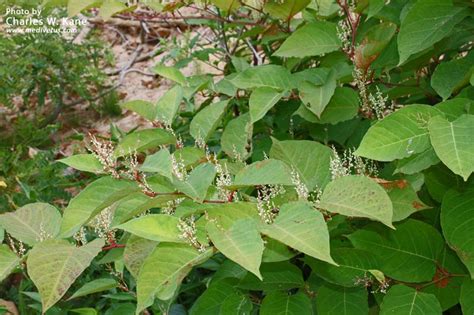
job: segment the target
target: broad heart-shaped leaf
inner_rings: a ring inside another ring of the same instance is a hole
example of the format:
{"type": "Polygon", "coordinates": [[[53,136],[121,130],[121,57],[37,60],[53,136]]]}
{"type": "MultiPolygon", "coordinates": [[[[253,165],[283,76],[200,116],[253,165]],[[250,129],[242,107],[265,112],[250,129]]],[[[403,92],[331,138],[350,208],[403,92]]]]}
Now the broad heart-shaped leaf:
{"type": "Polygon", "coordinates": [[[256,162],[255,162],[247,166],[237,173],[235,177],[234,185],[239,186],[246,186],[269,185],[277,184],[286,185],[293,185],[291,178],[291,170],[283,161],[272,159],[268,159],[256,162]]]}
{"type": "Polygon", "coordinates": [[[141,100],[133,100],[131,101],[125,102],[120,106],[123,108],[136,112],[136,113],[150,121],[154,121],[156,117],[156,106],[152,103],[147,101],[141,100]]]}
{"type": "Polygon", "coordinates": [[[0,244],[0,282],[8,276],[19,263],[20,262],[20,258],[10,250],[8,246],[4,244],[0,244]]]}
{"type": "Polygon", "coordinates": [[[294,113],[313,123],[326,124],[336,124],[351,119],[356,116],[359,109],[359,98],[357,93],[352,89],[345,87],[337,87],[328,105],[327,105],[319,118],[312,112],[308,109],[306,105],[301,105],[299,109],[294,113]]]}
{"type": "Polygon", "coordinates": [[[330,256],[329,235],[325,221],[321,213],[314,209],[307,202],[292,202],[283,205],[277,217],[273,223],[268,225],[262,225],[261,232],[266,235],[312,257],[325,261],[329,263],[336,264],[330,256]]]}
{"type": "Polygon", "coordinates": [[[231,202],[233,203],[215,204],[204,208],[199,210],[200,214],[206,212],[208,217],[211,221],[215,221],[219,226],[225,229],[230,229],[235,222],[242,219],[250,219],[257,220],[259,219],[257,207],[255,203],[245,202],[231,202]]]}
{"type": "Polygon", "coordinates": [[[442,315],[442,310],[439,302],[433,294],[420,292],[413,288],[403,285],[395,285],[390,288],[384,298],[380,307],[380,315],[434,315],[442,315]]]}
{"type": "Polygon", "coordinates": [[[249,111],[252,124],[263,118],[268,111],[279,101],[284,94],[273,88],[269,87],[259,87],[254,90],[250,96],[249,101],[249,111]]]}
{"type": "Polygon", "coordinates": [[[450,60],[442,63],[437,66],[431,78],[431,85],[436,92],[445,100],[450,97],[453,92],[462,87],[463,84],[467,84],[471,75],[474,64],[474,53],[472,52],[463,58],[450,60]]]}
{"type": "Polygon", "coordinates": [[[399,64],[403,64],[409,57],[430,47],[448,35],[456,24],[460,22],[465,16],[465,12],[463,8],[454,6],[449,1],[439,0],[433,1],[423,0],[417,2],[409,9],[408,13],[402,22],[398,36],[398,49],[400,57],[399,64]]]}
{"type": "Polygon", "coordinates": [[[432,117],[443,115],[440,111],[433,107],[428,105],[409,105],[389,115],[374,125],[368,130],[355,154],[372,159],[382,161],[390,161],[405,158],[417,153],[427,150],[430,146],[430,142],[428,132],[428,123],[432,117]]]}
{"type": "Polygon", "coordinates": [[[71,167],[77,170],[82,171],[96,173],[101,173],[103,170],[103,166],[97,158],[92,154],[79,154],[71,156],[58,160],[58,161],[71,167]]]}
{"type": "Polygon", "coordinates": [[[235,286],[229,281],[223,280],[217,282],[213,281],[203,294],[200,295],[191,308],[189,314],[192,315],[199,315],[203,314],[210,315],[239,315],[250,314],[253,306],[249,298],[244,294],[235,288],[235,286]]]}
{"type": "Polygon", "coordinates": [[[337,315],[366,315],[369,313],[368,302],[368,296],[367,289],[362,287],[354,288],[341,287],[329,284],[324,284],[317,292],[316,305],[318,314],[337,315]]]}
{"type": "Polygon", "coordinates": [[[369,251],[374,254],[380,263],[380,270],[390,277],[400,281],[415,282],[429,281],[433,278],[436,268],[436,260],[443,249],[444,245],[444,241],[439,232],[429,224],[419,221],[409,219],[401,223],[396,225],[396,230],[390,230],[376,225],[368,226],[353,233],[347,236],[355,247],[369,251]]]}
{"type": "Polygon", "coordinates": [[[378,24],[369,29],[362,40],[361,44],[358,45],[355,51],[355,64],[357,68],[362,69],[367,69],[372,63],[381,53],[389,43],[395,33],[397,28],[395,24],[388,22],[385,22],[378,24]]]}
{"type": "Polygon", "coordinates": [[[117,229],[121,229],[137,236],[155,241],[164,242],[179,242],[177,243],[185,242],[180,237],[181,233],[178,227],[179,219],[176,217],[165,214],[149,214],[129,221],[116,227],[117,229]]]}
{"type": "Polygon", "coordinates": [[[291,75],[288,69],[278,65],[263,65],[255,67],[251,67],[237,74],[231,81],[237,88],[244,89],[251,89],[261,87],[268,87],[273,88],[279,90],[287,90],[292,87],[291,75]]]}
{"type": "Polygon", "coordinates": [[[262,279],[259,269],[262,260],[262,256],[264,248],[264,244],[259,232],[258,233],[256,221],[251,219],[237,220],[229,229],[225,230],[217,224],[211,221],[205,226],[209,237],[212,242],[217,249],[228,258],[234,261],[257,276],[258,278],[262,279]]]}
{"type": "Polygon", "coordinates": [[[431,147],[427,149],[427,150],[404,159],[397,161],[397,167],[394,173],[413,174],[420,172],[430,167],[439,163],[440,161],[433,148],[431,147]]]}
{"type": "Polygon", "coordinates": [[[82,1],[67,1],[67,8],[68,16],[71,17],[75,16],[83,10],[93,5],[94,4],[100,3],[100,0],[84,0],[82,1]]]}
{"type": "Polygon", "coordinates": [[[270,157],[276,159],[283,161],[296,170],[300,176],[301,179],[310,191],[317,187],[323,189],[330,180],[330,175],[329,166],[332,153],[331,149],[315,141],[301,140],[295,140],[279,141],[273,137],[272,139],[273,143],[270,152],[270,157]]]}
{"type": "Polygon", "coordinates": [[[408,217],[412,214],[419,211],[431,208],[423,203],[418,197],[414,189],[409,185],[407,187],[401,188],[396,187],[392,188],[387,192],[392,202],[393,208],[393,216],[392,221],[395,222],[400,221],[408,217]]]}
{"type": "Polygon", "coordinates": [[[316,21],[308,24],[298,29],[290,35],[274,54],[275,56],[284,57],[296,57],[301,58],[311,56],[319,56],[339,49],[341,42],[337,35],[337,29],[336,24],[323,21],[316,21]],[[300,49],[303,42],[304,44],[304,49],[300,49]]]}
{"type": "Polygon", "coordinates": [[[155,296],[162,300],[166,300],[171,298],[183,279],[191,270],[195,266],[205,261],[212,256],[213,250],[210,248],[201,253],[194,248],[187,244],[167,243],[160,243],[145,260],[140,270],[137,282],[137,308],[136,315],[153,303],[155,296]]]}
{"type": "Polygon", "coordinates": [[[0,215],[0,226],[6,230],[11,235],[17,239],[29,245],[33,245],[46,239],[57,237],[61,223],[61,216],[58,210],[53,206],[46,203],[31,203],[20,208],[13,212],[8,212],[4,214],[0,215]]]}
{"type": "Polygon", "coordinates": [[[305,8],[311,1],[307,0],[288,0],[278,1],[273,0],[266,2],[264,7],[264,11],[268,13],[273,17],[286,21],[290,20],[293,16],[305,8]]]}
{"type": "Polygon", "coordinates": [[[164,176],[170,179],[172,178],[172,160],[171,155],[168,149],[164,148],[159,150],[158,152],[147,156],[144,162],[140,167],[140,170],[146,172],[154,172],[164,176]]]}
{"type": "Polygon", "coordinates": [[[100,252],[104,242],[102,239],[97,239],[81,247],[77,247],[64,240],[48,240],[36,245],[29,253],[27,261],[28,267],[28,274],[37,288],[40,294],[44,313],[61,298],[76,279],[89,265],[94,257],[100,252]]]}
{"type": "Polygon", "coordinates": [[[261,305],[260,312],[261,315],[313,315],[311,301],[309,297],[301,291],[297,293],[292,295],[285,292],[275,291],[267,294],[263,300],[261,305]]]}
{"type": "Polygon", "coordinates": [[[470,189],[462,193],[452,190],[448,191],[443,198],[440,217],[443,233],[448,244],[457,254],[461,261],[465,264],[471,275],[471,278],[474,279],[474,236],[472,232],[473,228],[474,208],[474,189],[470,189]]]}
{"type": "Polygon", "coordinates": [[[147,129],[135,131],[125,136],[116,147],[114,153],[114,157],[119,157],[130,154],[136,152],[142,152],[148,149],[152,148],[156,148],[161,145],[174,144],[176,140],[174,136],[166,130],[157,128],[147,129]]]}
{"type": "Polygon", "coordinates": [[[127,196],[132,193],[139,191],[141,189],[134,182],[125,180],[118,180],[107,176],[99,179],[90,184],[76,196],[72,199],[67,207],[64,211],[60,232],[61,237],[67,237],[71,236],[78,231],[81,226],[86,223],[102,210],[117,201],[127,196]]]}
{"type": "Polygon", "coordinates": [[[128,238],[123,254],[123,260],[126,267],[131,274],[135,279],[138,277],[140,269],[143,263],[150,253],[155,249],[158,244],[158,242],[150,240],[133,235],[128,238]]]}
{"type": "Polygon", "coordinates": [[[180,105],[183,98],[183,88],[179,85],[175,85],[174,87],[165,92],[165,94],[160,98],[156,104],[156,120],[164,123],[167,125],[171,125],[173,122],[180,105]]]}
{"type": "Polygon", "coordinates": [[[465,279],[462,285],[461,289],[460,302],[462,310],[462,314],[473,314],[474,312],[474,301],[472,297],[474,296],[474,281],[473,281],[469,279],[465,279]]]}
{"type": "Polygon", "coordinates": [[[175,67],[169,67],[162,64],[158,64],[153,67],[153,72],[163,77],[173,81],[183,86],[186,85],[186,79],[184,75],[175,67]]]}
{"type": "Polygon", "coordinates": [[[210,104],[201,110],[195,115],[190,124],[189,130],[191,135],[194,139],[201,139],[207,141],[219,124],[224,114],[227,107],[228,101],[226,100],[210,104]]]}
{"type": "Polygon", "coordinates": [[[216,172],[215,168],[212,164],[206,163],[207,164],[202,164],[197,167],[190,173],[188,178],[183,181],[174,178],[173,182],[174,186],[181,192],[198,202],[203,202],[206,196],[209,187],[214,179],[216,172]]]}
{"type": "Polygon", "coordinates": [[[324,190],[319,207],[333,213],[337,213],[351,217],[360,217],[367,218],[378,221],[392,228],[393,206],[389,197],[383,188],[370,178],[364,176],[350,175],[338,178],[328,184],[324,190]]]}
{"type": "Polygon", "coordinates": [[[250,121],[250,115],[246,113],[230,121],[226,126],[221,137],[221,147],[224,152],[229,156],[235,159],[239,158],[243,160],[247,159],[250,155],[252,151],[252,142],[253,126],[250,121]]]}
{"type": "Polygon", "coordinates": [[[328,282],[346,287],[353,287],[360,286],[357,282],[358,279],[362,279],[368,275],[368,270],[378,269],[379,263],[375,256],[368,251],[354,248],[344,248],[336,248],[331,250],[331,255],[335,262],[340,266],[335,266],[326,262],[321,261],[306,257],[305,256],[305,261],[311,268],[313,273],[314,273],[328,282]]]}
{"type": "Polygon", "coordinates": [[[96,279],[92,281],[85,284],[75,292],[74,293],[68,300],[84,296],[91,294],[108,290],[117,287],[118,284],[116,280],[111,278],[103,278],[99,279],[96,279]]]}
{"type": "Polygon", "coordinates": [[[450,122],[440,117],[435,117],[430,120],[429,124],[429,128],[431,143],[437,155],[444,164],[456,174],[461,175],[466,182],[474,170],[474,115],[463,115],[456,120],[452,122],[450,122]]]}
{"type": "Polygon", "coordinates": [[[247,273],[245,277],[238,282],[237,287],[242,289],[255,291],[259,291],[261,290],[267,292],[272,291],[287,290],[297,288],[303,288],[305,285],[301,270],[296,266],[288,261],[272,263],[263,263],[260,269],[264,281],[259,280],[256,276],[251,273],[247,273]]]}
{"type": "Polygon", "coordinates": [[[300,83],[298,87],[300,93],[300,97],[302,101],[312,113],[313,113],[319,118],[331,99],[334,94],[336,87],[336,75],[335,71],[331,70],[328,75],[325,82],[321,85],[315,85],[309,82],[305,81],[300,83]]]}

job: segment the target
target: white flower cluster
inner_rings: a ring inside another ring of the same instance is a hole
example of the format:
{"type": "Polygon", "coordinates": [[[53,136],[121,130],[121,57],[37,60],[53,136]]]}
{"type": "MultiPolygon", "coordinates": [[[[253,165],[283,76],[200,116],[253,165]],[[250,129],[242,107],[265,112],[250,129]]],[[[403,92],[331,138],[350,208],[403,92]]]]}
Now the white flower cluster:
{"type": "Polygon", "coordinates": [[[6,234],[7,241],[11,249],[18,257],[22,257],[24,256],[26,252],[26,248],[24,246],[23,242],[19,241],[15,242],[15,240],[8,234],[6,234]]]}
{"type": "Polygon", "coordinates": [[[186,170],[186,167],[182,158],[180,156],[179,160],[178,160],[175,155],[177,154],[172,154],[171,156],[172,168],[172,172],[176,177],[177,178],[182,181],[186,180],[188,178],[188,174],[186,170]]]}
{"type": "Polygon", "coordinates": [[[176,198],[178,199],[171,200],[167,202],[166,202],[165,206],[162,207],[161,210],[162,213],[170,215],[174,215],[175,211],[177,207],[181,202],[185,200],[185,198],[176,198]]]}
{"type": "Polygon", "coordinates": [[[91,225],[94,229],[94,232],[99,236],[97,237],[107,239],[110,241],[114,239],[114,231],[110,229],[113,217],[113,211],[111,207],[107,207],[103,210],[92,220],[91,225]]]}
{"type": "Polygon", "coordinates": [[[351,28],[348,24],[348,23],[345,19],[341,19],[338,23],[337,30],[337,35],[342,44],[342,48],[344,52],[349,53],[351,49],[351,41],[352,33],[351,28]]]}
{"type": "Polygon", "coordinates": [[[281,185],[263,185],[257,192],[257,208],[261,219],[264,223],[268,224],[272,224],[278,213],[278,209],[275,204],[273,200],[278,195],[285,193],[285,188],[281,185]]]}
{"type": "Polygon", "coordinates": [[[302,181],[299,174],[295,168],[292,168],[291,175],[291,180],[294,185],[295,185],[295,189],[297,193],[299,199],[304,200],[308,200],[309,195],[309,191],[305,184],[302,181]]]}
{"type": "Polygon", "coordinates": [[[388,101],[388,96],[384,96],[377,86],[375,95],[371,93],[367,90],[367,82],[366,77],[363,71],[356,67],[353,74],[355,83],[359,91],[359,94],[362,101],[362,110],[366,115],[373,116],[380,120],[395,110],[394,104],[388,101]]]}
{"type": "Polygon", "coordinates": [[[180,237],[184,240],[189,244],[195,248],[200,252],[203,252],[207,249],[204,245],[199,242],[196,235],[197,231],[195,223],[195,219],[194,216],[192,216],[188,218],[180,218],[178,225],[178,229],[182,232],[181,233],[180,237]]]}
{"type": "Polygon", "coordinates": [[[216,180],[216,184],[218,196],[219,199],[224,200],[228,200],[230,192],[226,187],[232,185],[232,178],[230,172],[229,173],[226,163],[223,167],[222,164],[218,161],[217,160],[215,164],[216,174],[217,172],[216,180]]]}
{"type": "Polygon", "coordinates": [[[330,161],[330,168],[331,176],[332,180],[353,174],[371,176],[377,177],[378,173],[378,169],[374,161],[362,158],[362,157],[354,155],[354,149],[348,149],[343,152],[342,157],[340,156],[334,147],[332,147],[333,152],[333,156],[330,161]]]}
{"type": "Polygon", "coordinates": [[[114,147],[111,142],[103,141],[99,141],[94,135],[89,135],[90,137],[91,149],[92,153],[99,161],[102,164],[104,172],[111,174],[115,178],[119,178],[119,174],[116,169],[117,164],[116,160],[114,156],[114,147]]]}
{"type": "Polygon", "coordinates": [[[41,242],[46,240],[49,239],[53,238],[53,236],[45,230],[43,222],[42,224],[41,222],[40,227],[39,236],[36,238],[37,242],[41,242]]]}
{"type": "Polygon", "coordinates": [[[78,232],[75,233],[73,237],[76,242],[79,245],[77,246],[82,246],[87,244],[86,230],[85,227],[81,227],[78,232]]]}
{"type": "Polygon", "coordinates": [[[376,87],[376,92],[374,96],[372,93],[369,93],[369,96],[368,96],[371,107],[377,118],[377,119],[381,120],[382,119],[386,116],[394,111],[394,107],[393,103],[388,103],[388,96],[384,96],[378,87],[376,87]]]}

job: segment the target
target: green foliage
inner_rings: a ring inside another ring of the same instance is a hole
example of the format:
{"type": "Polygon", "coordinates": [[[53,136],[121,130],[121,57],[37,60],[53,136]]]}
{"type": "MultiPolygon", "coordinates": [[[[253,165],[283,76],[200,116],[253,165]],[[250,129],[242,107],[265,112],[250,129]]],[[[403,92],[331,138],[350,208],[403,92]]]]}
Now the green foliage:
{"type": "MultiPolygon", "coordinates": [[[[99,176],[71,200],[61,214],[53,207],[35,203],[0,217],[0,224],[13,244],[0,247],[2,278],[21,269],[23,261],[39,294],[28,293],[42,303],[42,311],[53,310],[56,302],[67,312],[98,299],[98,310],[106,312],[114,308],[106,303],[118,300],[127,313],[256,314],[455,314],[472,312],[473,272],[474,146],[472,104],[472,6],[462,1],[421,0],[407,1],[288,1],[246,5],[218,0],[202,9],[212,15],[203,23],[217,35],[211,54],[225,64],[220,76],[185,76],[181,70],[192,58],[213,64],[210,51],[196,44],[194,54],[181,58],[177,53],[152,70],[173,85],[156,104],[138,100],[122,104],[153,123],[153,128],[134,130],[105,144],[91,155],[79,155],[60,160],[67,165],[99,176]],[[85,274],[83,281],[66,296],[69,288],[84,270],[97,271],[99,281],[85,274]],[[21,240],[28,245],[26,257],[18,249],[21,240]],[[17,231],[20,223],[30,230],[17,231]],[[112,277],[100,273],[107,267],[112,277]],[[63,296],[71,297],[69,302],[60,301],[63,296]],[[99,297],[95,292],[109,292],[99,297]]],[[[107,18],[124,7],[104,2],[100,10],[107,18]]],[[[71,15],[92,4],[69,5],[71,15]]]]}

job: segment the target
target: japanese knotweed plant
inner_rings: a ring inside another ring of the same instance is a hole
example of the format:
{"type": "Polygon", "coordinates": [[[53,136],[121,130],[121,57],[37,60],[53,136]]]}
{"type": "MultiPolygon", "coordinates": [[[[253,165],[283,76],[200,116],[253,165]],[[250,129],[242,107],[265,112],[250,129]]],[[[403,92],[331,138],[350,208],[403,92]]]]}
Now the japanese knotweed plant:
{"type": "MultiPolygon", "coordinates": [[[[216,37],[211,51],[226,63],[221,76],[204,75],[185,77],[179,65],[159,64],[152,71],[175,84],[156,103],[139,100],[123,103],[123,107],[141,115],[157,127],[134,130],[114,143],[91,137],[90,154],[74,155],[60,161],[80,171],[100,174],[100,178],[85,187],[62,212],[47,204],[34,203],[0,216],[0,225],[7,232],[0,253],[0,278],[22,269],[38,289],[44,312],[64,297],[73,298],[109,289],[109,294],[101,298],[121,298],[136,303],[136,314],[187,312],[191,314],[411,314],[474,313],[474,267],[474,116],[471,109],[474,95],[473,10],[469,1],[422,0],[408,1],[316,1],[295,0],[240,3],[231,0],[196,3],[216,37]],[[72,295],[67,290],[87,267],[104,261],[113,266],[116,282],[104,287],[102,278],[91,281],[72,295]]],[[[197,56],[206,62],[207,43],[197,56]]]]}

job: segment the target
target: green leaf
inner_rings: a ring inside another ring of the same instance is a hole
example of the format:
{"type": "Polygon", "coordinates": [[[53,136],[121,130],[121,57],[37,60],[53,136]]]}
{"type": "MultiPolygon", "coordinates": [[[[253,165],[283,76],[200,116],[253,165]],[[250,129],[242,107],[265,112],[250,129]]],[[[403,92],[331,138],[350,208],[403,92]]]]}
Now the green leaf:
{"type": "Polygon", "coordinates": [[[327,227],[322,214],[313,208],[307,202],[294,202],[285,204],[281,207],[278,215],[273,223],[268,225],[264,225],[260,228],[262,233],[291,247],[310,256],[330,263],[335,264],[330,255],[329,238],[327,227]]]}
{"type": "Polygon", "coordinates": [[[396,231],[383,229],[374,225],[359,230],[347,236],[355,247],[369,251],[374,254],[380,262],[380,270],[390,277],[400,281],[415,282],[429,281],[433,278],[436,268],[436,260],[443,249],[444,245],[444,241],[438,231],[430,225],[420,221],[409,219],[396,226],[396,231]]]}
{"type": "Polygon", "coordinates": [[[97,239],[81,247],[77,247],[64,240],[47,240],[36,245],[29,253],[27,261],[28,267],[28,274],[40,293],[43,308],[42,311],[45,312],[58,301],[60,300],[67,290],[77,278],[89,265],[94,257],[101,251],[104,241],[100,239],[97,239]]]}
{"type": "Polygon", "coordinates": [[[254,90],[250,96],[249,101],[249,111],[252,124],[263,118],[270,109],[281,99],[284,94],[279,92],[273,88],[267,87],[259,87],[254,90]]]}
{"type": "Polygon", "coordinates": [[[297,251],[291,249],[284,244],[271,238],[267,237],[265,239],[265,247],[262,258],[262,262],[268,263],[271,262],[279,262],[288,260],[297,255],[297,251]]]}
{"type": "Polygon", "coordinates": [[[29,245],[33,245],[46,239],[57,237],[61,223],[61,216],[58,210],[53,206],[46,203],[31,203],[19,208],[15,212],[10,212],[0,215],[0,226],[6,230],[13,237],[29,245]]]}
{"type": "Polygon", "coordinates": [[[411,8],[401,24],[398,36],[398,49],[400,57],[399,65],[404,63],[410,56],[429,48],[434,44],[438,42],[449,34],[453,30],[454,26],[462,20],[465,16],[465,10],[461,7],[455,7],[449,1],[439,0],[435,1],[431,0],[422,0],[416,2],[411,8]]]}
{"type": "Polygon", "coordinates": [[[160,149],[157,153],[147,156],[143,164],[140,166],[140,170],[146,172],[150,172],[157,173],[170,179],[172,178],[172,161],[170,152],[166,149],[160,149]]]}
{"type": "Polygon", "coordinates": [[[101,279],[96,279],[92,281],[85,284],[74,293],[68,300],[69,300],[80,297],[95,293],[109,290],[113,288],[117,287],[118,283],[115,279],[107,278],[103,278],[101,279]]]}
{"type": "Polygon", "coordinates": [[[171,298],[183,279],[191,270],[195,266],[205,261],[211,257],[213,253],[212,249],[208,249],[202,253],[199,252],[188,244],[164,243],[160,243],[145,260],[140,270],[137,282],[137,308],[136,315],[153,303],[155,296],[162,300],[166,300],[171,298]]]}
{"type": "Polygon", "coordinates": [[[239,186],[275,185],[277,184],[286,185],[293,185],[291,178],[291,170],[283,161],[272,159],[267,159],[261,161],[255,162],[247,166],[237,173],[235,177],[234,185],[239,186]]]}
{"type": "Polygon", "coordinates": [[[466,98],[462,98],[458,98],[452,99],[436,104],[435,107],[436,108],[445,114],[446,118],[450,121],[454,121],[464,114],[474,114],[474,101],[466,98]]]}
{"type": "Polygon", "coordinates": [[[185,76],[175,67],[169,67],[162,64],[157,64],[152,68],[153,72],[165,78],[173,81],[183,86],[187,84],[185,76]]]}
{"type": "Polygon", "coordinates": [[[237,159],[241,159],[245,160],[249,157],[252,151],[252,142],[253,126],[250,121],[250,117],[248,113],[240,116],[230,121],[225,128],[223,133],[221,137],[221,148],[226,154],[232,158],[237,159]]]}
{"type": "Polygon", "coordinates": [[[222,101],[210,104],[201,110],[195,115],[190,124],[190,132],[191,136],[195,139],[201,139],[207,141],[219,124],[226,110],[228,103],[227,99],[226,101],[222,101]]]}
{"type": "Polygon", "coordinates": [[[290,35],[274,54],[275,56],[284,57],[296,57],[301,58],[311,56],[319,56],[334,51],[338,50],[341,44],[337,35],[336,24],[323,21],[318,21],[316,22],[310,23],[298,29],[290,35]],[[301,44],[304,43],[304,49],[301,49],[301,44]]]}
{"type": "Polygon", "coordinates": [[[336,248],[331,251],[331,255],[338,266],[321,261],[305,257],[305,262],[309,265],[314,273],[328,282],[346,287],[358,287],[357,280],[365,278],[371,269],[377,269],[379,264],[378,260],[368,251],[354,248],[336,248]]]}
{"type": "Polygon", "coordinates": [[[367,69],[373,62],[379,56],[389,43],[395,34],[397,28],[395,24],[388,22],[383,22],[372,27],[368,30],[361,42],[355,49],[355,63],[358,69],[367,69]]]}
{"type": "Polygon", "coordinates": [[[383,8],[385,4],[385,1],[383,0],[369,0],[367,16],[367,20],[368,19],[378,14],[383,8]]]}
{"type": "Polygon", "coordinates": [[[156,107],[153,103],[147,101],[141,100],[132,100],[121,104],[121,107],[135,112],[150,121],[154,121],[156,117],[157,112],[156,107]]]}
{"type": "Polygon", "coordinates": [[[114,151],[114,156],[119,157],[133,153],[136,151],[138,152],[142,152],[148,149],[155,148],[159,147],[161,145],[174,144],[176,140],[174,136],[166,130],[157,128],[147,129],[135,131],[125,136],[122,140],[116,147],[114,151]]]}
{"type": "Polygon", "coordinates": [[[8,246],[4,244],[0,244],[0,282],[6,278],[20,262],[20,258],[10,250],[8,246]]]}
{"type": "Polygon", "coordinates": [[[69,0],[67,2],[67,7],[68,17],[72,17],[76,15],[81,12],[81,11],[101,2],[101,0],[83,0],[79,1],[69,0]]]}
{"type": "Polygon", "coordinates": [[[71,156],[58,160],[58,161],[71,167],[77,170],[82,171],[95,173],[99,173],[103,172],[103,166],[97,158],[92,154],[79,154],[71,156]]]}
{"type": "Polygon", "coordinates": [[[164,95],[160,98],[156,104],[156,120],[157,120],[167,125],[172,125],[173,122],[180,105],[183,98],[183,90],[181,86],[177,85],[172,88],[166,91],[164,95]]]}
{"type": "Polygon", "coordinates": [[[429,314],[432,315],[442,314],[441,306],[435,296],[431,294],[420,292],[413,288],[408,287],[404,285],[395,285],[389,289],[383,300],[383,301],[380,307],[380,315],[425,315],[429,314]]]}
{"type": "Polygon", "coordinates": [[[289,70],[281,66],[277,65],[260,65],[262,66],[251,67],[243,71],[238,73],[231,81],[237,88],[242,89],[252,89],[260,87],[266,87],[273,88],[277,90],[287,90],[292,87],[291,76],[289,70]]]}
{"type": "Polygon", "coordinates": [[[345,87],[337,87],[333,96],[319,118],[315,115],[304,105],[301,106],[295,114],[299,115],[310,122],[322,124],[336,124],[351,119],[357,115],[359,108],[359,98],[357,93],[352,89],[345,87]]]}
{"type": "Polygon", "coordinates": [[[86,223],[101,211],[115,202],[127,196],[132,193],[137,192],[140,188],[133,182],[125,180],[117,180],[107,176],[108,177],[103,177],[91,183],[75,197],[70,202],[63,214],[63,220],[61,226],[60,233],[61,237],[67,237],[71,236],[78,231],[81,226],[86,223]]]}
{"type": "Polygon", "coordinates": [[[256,221],[251,219],[237,220],[229,229],[225,230],[217,224],[211,221],[206,224],[206,229],[210,239],[216,248],[228,258],[234,261],[257,276],[258,278],[262,279],[259,269],[261,263],[264,246],[263,241],[257,229],[256,221]]]}
{"type": "Polygon", "coordinates": [[[260,270],[264,281],[259,280],[256,276],[249,272],[242,280],[240,280],[237,286],[242,289],[256,291],[262,290],[266,292],[273,291],[294,289],[295,288],[303,288],[305,285],[301,271],[298,267],[286,261],[285,262],[269,263],[262,264],[260,270]]]}
{"type": "Polygon", "coordinates": [[[116,227],[117,229],[121,229],[130,233],[146,239],[161,242],[176,242],[180,243],[185,242],[180,237],[181,233],[178,227],[179,219],[176,217],[165,214],[148,214],[150,215],[141,216],[135,219],[129,221],[116,227]]]}
{"type": "Polygon", "coordinates": [[[261,305],[260,312],[261,315],[313,315],[311,301],[309,297],[305,294],[301,292],[291,295],[287,293],[276,291],[267,294],[263,300],[261,305]]]}
{"type": "Polygon", "coordinates": [[[336,80],[335,71],[331,70],[328,75],[324,84],[320,85],[314,85],[306,81],[300,83],[299,85],[300,97],[302,101],[312,113],[313,113],[319,118],[333,96],[336,89],[336,80]]]}
{"type": "Polygon", "coordinates": [[[273,17],[287,21],[291,19],[295,15],[302,10],[312,1],[308,0],[288,0],[278,1],[272,0],[265,3],[264,7],[264,11],[268,13],[273,17]]]}
{"type": "Polygon", "coordinates": [[[442,116],[441,112],[431,106],[425,105],[409,105],[389,115],[374,125],[368,130],[355,154],[372,159],[382,161],[390,161],[409,157],[413,154],[422,152],[430,148],[430,142],[427,125],[431,118],[437,116],[442,116]]]}
{"type": "Polygon", "coordinates": [[[450,122],[440,117],[435,117],[430,120],[429,124],[429,128],[431,143],[437,155],[444,164],[456,174],[461,175],[466,182],[474,170],[474,139],[472,136],[474,133],[474,115],[463,115],[456,120],[452,122],[450,122]]]}
{"type": "Polygon", "coordinates": [[[392,224],[393,210],[392,202],[383,188],[373,180],[364,176],[350,175],[335,179],[327,185],[321,197],[321,201],[318,207],[322,208],[330,212],[340,214],[351,217],[360,217],[367,218],[381,222],[389,227],[393,228],[392,224]]]}
{"type": "Polygon", "coordinates": [[[330,180],[330,168],[329,168],[332,152],[329,148],[315,141],[301,140],[278,141],[277,139],[272,138],[273,143],[270,152],[270,158],[277,159],[283,161],[296,170],[303,182],[310,191],[317,187],[323,189],[330,180]]]}
{"type": "Polygon", "coordinates": [[[474,301],[472,298],[474,295],[474,281],[473,281],[469,279],[465,279],[462,285],[461,289],[460,302],[462,310],[462,314],[473,314],[474,312],[474,301]]]}
{"type": "Polygon", "coordinates": [[[212,282],[210,286],[206,290],[194,303],[189,313],[191,315],[198,315],[202,314],[211,315],[241,315],[250,314],[252,307],[252,303],[248,297],[234,288],[234,286],[226,281],[220,281],[216,282],[212,282]]]}
{"type": "Polygon", "coordinates": [[[126,267],[133,277],[137,279],[140,269],[142,265],[145,260],[156,247],[158,244],[158,242],[146,239],[133,235],[131,235],[127,241],[123,254],[123,260],[126,267]]]}
{"type": "Polygon", "coordinates": [[[196,201],[202,203],[206,196],[209,187],[212,183],[216,174],[215,168],[212,164],[206,163],[207,164],[202,164],[197,167],[189,174],[188,178],[183,181],[177,179],[173,180],[174,186],[181,192],[185,194],[196,201]]]}
{"type": "Polygon", "coordinates": [[[472,222],[474,214],[474,209],[472,205],[474,201],[474,190],[471,189],[461,193],[451,190],[446,193],[442,202],[440,218],[442,230],[446,240],[449,245],[457,254],[460,259],[466,266],[470,273],[473,280],[474,278],[474,236],[472,232],[472,222]]]}
{"type": "Polygon", "coordinates": [[[409,185],[403,188],[396,187],[389,189],[388,193],[393,205],[393,217],[392,221],[395,222],[403,220],[408,217],[412,214],[419,211],[431,208],[423,203],[418,197],[414,189],[409,185]]]}
{"type": "Polygon", "coordinates": [[[394,173],[402,173],[411,175],[422,171],[430,167],[439,163],[440,161],[433,148],[432,147],[422,152],[403,159],[398,161],[396,171],[395,169],[394,173]]]}
{"type": "Polygon", "coordinates": [[[450,60],[442,63],[437,66],[431,78],[431,85],[436,92],[445,100],[450,97],[452,93],[460,89],[463,85],[467,85],[471,76],[474,64],[474,53],[471,52],[469,55],[463,58],[450,60]]]}
{"type": "Polygon", "coordinates": [[[239,1],[235,0],[211,0],[211,3],[215,4],[217,7],[226,12],[230,12],[238,8],[240,4],[239,1]]]}
{"type": "Polygon", "coordinates": [[[343,314],[352,315],[365,315],[369,313],[368,304],[368,296],[366,288],[349,288],[336,286],[328,284],[324,284],[317,292],[316,305],[318,314],[337,315],[343,314]]]}
{"type": "Polygon", "coordinates": [[[103,18],[101,19],[107,20],[114,15],[127,9],[128,7],[123,3],[117,0],[103,0],[102,4],[99,11],[99,16],[103,18]]]}
{"type": "Polygon", "coordinates": [[[251,219],[258,220],[259,218],[257,207],[255,203],[245,202],[234,202],[230,203],[219,204],[209,205],[209,207],[201,209],[200,212],[206,212],[209,220],[214,221],[221,227],[225,229],[230,229],[235,222],[242,219],[251,219]]]}

